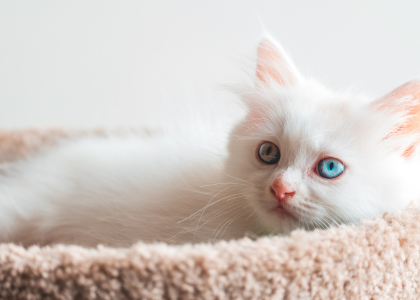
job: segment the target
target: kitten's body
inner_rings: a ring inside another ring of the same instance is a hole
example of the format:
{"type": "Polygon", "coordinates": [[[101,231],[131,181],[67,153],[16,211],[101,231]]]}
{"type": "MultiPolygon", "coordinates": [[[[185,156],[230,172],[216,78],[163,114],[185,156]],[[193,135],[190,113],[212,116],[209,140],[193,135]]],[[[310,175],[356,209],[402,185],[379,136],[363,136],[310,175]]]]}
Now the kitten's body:
{"type": "Polygon", "coordinates": [[[16,242],[25,244],[72,243],[87,245],[104,244],[123,247],[139,240],[172,242],[176,243],[207,241],[241,237],[247,233],[287,233],[296,228],[312,229],[347,223],[354,224],[365,218],[370,218],[382,213],[406,207],[411,201],[420,199],[420,157],[418,144],[420,139],[420,82],[412,82],[375,101],[361,96],[330,92],[316,82],[302,77],[280,47],[270,39],[263,39],[258,50],[257,73],[255,85],[248,86],[239,93],[249,108],[248,116],[232,128],[215,122],[185,126],[183,130],[142,137],[136,135],[105,138],[92,137],[70,140],[10,166],[0,181],[0,242],[16,242]],[[318,170],[326,158],[343,167],[340,174],[330,178],[318,170]],[[261,150],[265,142],[270,144],[270,150],[277,149],[278,155],[273,163],[263,159],[261,150]]]}
{"type": "MultiPolygon", "coordinates": [[[[199,211],[210,202],[229,195],[225,193],[215,194],[235,179],[226,181],[223,171],[223,160],[226,156],[224,142],[227,136],[222,130],[218,136],[212,135],[212,139],[203,138],[203,130],[189,130],[184,132],[143,135],[134,134],[114,137],[87,137],[68,141],[43,151],[34,157],[17,164],[7,171],[0,185],[0,204],[2,208],[1,229],[1,242],[10,241],[26,244],[71,243],[87,245],[104,244],[118,246],[129,245],[139,240],[170,242],[174,243],[207,241],[215,239],[240,237],[249,226],[242,222],[231,223],[228,231],[224,233],[224,223],[239,215],[233,210],[229,215],[222,215],[231,204],[240,210],[240,203],[227,199],[209,207],[204,211],[199,211]],[[245,225],[238,229],[237,224],[245,225]]],[[[214,132],[214,128],[206,132],[214,132]]]]}

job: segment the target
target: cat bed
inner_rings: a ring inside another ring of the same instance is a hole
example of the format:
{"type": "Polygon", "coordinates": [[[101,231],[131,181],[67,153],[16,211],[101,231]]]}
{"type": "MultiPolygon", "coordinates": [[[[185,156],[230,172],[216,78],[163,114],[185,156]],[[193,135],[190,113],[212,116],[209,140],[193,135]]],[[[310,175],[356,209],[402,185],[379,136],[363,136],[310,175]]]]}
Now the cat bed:
{"type": "MultiPolygon", "coordinates": [[[[213,244],[204,244],[176,246],[163,244],[149,244],[139,243],[129,248],[110,248],[99,246],[95,249],[69,245],[24,248],[13,244],[0,244],[0,299],[7,299],[312,299],[417,299],[420,294],[420,208],[413,205],[403,211],[388,213],[371,220],[364,221],[358,226],[345,226],[310,232],[296,231],[288,237],[264,237],[254,241],[247,238],[213,244]]],[[[3,163],[23,158],[60,139],[85,134],[84,132],[40,131],[0,132],[0,159],[3,163]]],[[[98,130],[95,134],[106,134],[98,130]]]]}

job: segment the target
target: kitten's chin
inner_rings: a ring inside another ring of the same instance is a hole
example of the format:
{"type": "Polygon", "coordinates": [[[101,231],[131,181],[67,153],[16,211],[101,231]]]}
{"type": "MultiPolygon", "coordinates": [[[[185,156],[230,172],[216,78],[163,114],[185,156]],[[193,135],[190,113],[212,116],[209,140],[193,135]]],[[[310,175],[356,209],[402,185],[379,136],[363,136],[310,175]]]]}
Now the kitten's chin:
{"type": "Polygon", "coordinates": [[[299,219],[284,206],[282,205],[278,205],[270,210],[271,213],[276,215],[279,218],[283,220],[287,219],[291,219],[295,221],[299,221],[299,219]]]}
{"type": "Polygon", "coordinates": [[[258,220],[258,222],[266,232],[270,232],[272,234],[288,234],[292,231],[296,229],[301,227],[302,222],[301,216],[297,214],[293,209],[293,207],[287,207],[287,205],[281,205],[276,201],[268,201],[263,203],[259,203],[255,207],[256,212],[260,217],[258,220]]]}

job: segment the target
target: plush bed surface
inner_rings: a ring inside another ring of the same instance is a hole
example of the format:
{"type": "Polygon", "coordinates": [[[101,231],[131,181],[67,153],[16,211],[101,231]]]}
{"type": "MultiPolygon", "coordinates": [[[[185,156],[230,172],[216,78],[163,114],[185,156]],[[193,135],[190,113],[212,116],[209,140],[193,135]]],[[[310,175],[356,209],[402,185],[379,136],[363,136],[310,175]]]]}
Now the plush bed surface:
{"type": "MultiPolygon", "coordinates": [[[[0,299],[418,299],[420,294],[420,208],[412,206],[403,211],[391,213],[363,222],[358,226],[346,226],[310,232],[296,231],[289,237],[265,237],[255,241],[245,238],[235,241],[193,245],[173,246],[162,244],[137,244],[129,248],[116,249],[99,246],[93,249],[67,245],[59,245],[41,248],[36,246],[26,249],[17,245],[9,244],[0,245],[0,299]]],[[[61,139],[86,133],[68,133],[59,131],[0,132],[0,158],[2,162],[23,158],[46,145],[61,139]]]]}

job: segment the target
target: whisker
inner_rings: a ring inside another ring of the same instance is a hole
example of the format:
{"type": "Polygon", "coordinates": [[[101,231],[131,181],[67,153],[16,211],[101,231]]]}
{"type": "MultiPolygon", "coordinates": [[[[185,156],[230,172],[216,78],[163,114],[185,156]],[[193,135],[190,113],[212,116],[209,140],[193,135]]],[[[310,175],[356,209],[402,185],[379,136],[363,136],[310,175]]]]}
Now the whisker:
{"type": "Polygon", "coordinates": [[[249,184],[250,185],[255,186],[257,186],[253,184],[242,179],[240,179],[231,175],[230,175],[226,173],[223,173],[226,175],[232,178],[236,179],[240,181],[242,181],[249,184]]]}
{"type": "MultiPolygon", "coordinates": [[[[248,212],[245,212],[241,214],[231,220],[225,227],[225,228],[220,236],[222,237],[226,231],[227,229],[230,225],[231,224],[237,219],[242,216],[246,214],[248,212]]],[[[218,233],[216,236],[217,238],[218,233]]]]}
{"type": "Polygon", "coordinates": [[[225,190],[233,186],[230,186],[220,191],[214,196],[211,199],[207,204],[202,212],[202,213],[198,221],[195,233],[194,234],[193,241],[195,241],[195,239],[198,227],[200,223],[202,217],[206,209],[215,197],[225,190]]]}
{"type": "MultiPolygon", "coordinates": [[[[184,221],[189,219],[201,211],[207,209],[207,208],[212,206],[223,200],[228,199],[225,201],[229,201],[236,198],[229,198],[231,197],[235,197],[239,195],[247,195],[244,193],[238,193],[236,194],[227,196],[216,201],[210,204],[209,204],[202,208],[197,211],[185,219],[177,222],[180,223],[184,221]]],[[[204,214],[204,211],[203,212],[204,214]]]]}
{"type": "MultiPolygon", "coordinates": [[[[205,210],[214,198],[221,193],[229,188],[233,187],[234,186],[229,186],[225,188],[220,191],[213,196],[206,205],[205,207],[199,210],[188,217],[178,222],[179,223],[183,222],[183,221],[187,220],[192,217],[196,214],[202,210],[205,210]]],[[[221,198],[219,201],[222,200],[221,198]]]]}
{"type": "MultiPolygon", "coordinates": [[[[210,217],[200,226],[202,226],[212,221],[217,218],[230,212],[238,208],[238,206],[242,205],[242,203],[235,203],[227,207],[229,208],[234,207],[234,208],[227,211],[222,211],[222,212],[218,214],[216,213],[220,212],[220,211],[213,213],[216,215],[210,217]]],[[[221,225],[219,224],[214,231],[221,225]]],[[[241,196],[244,197],[246,196],[241,196]]]]}
{"type": "Polygon", "coordinates": [[[219,233],[223,227],[227,224],[227,225],[222,235],[223,235],[228,226],[234,221],[238,218],[248,212],[244,212],[231,219],[226,222],[224,222],[223,226],[220,228],[213,240],[214,243],[215,241],[216,240],[219,233]]]}
{"type": "MultiPolygon", "coordinates": [[[[243,203],[233,203],[227,206],[222,209],[215,211],[209,214],[206,220],[201,226],[202,226],[227,213],[233,210],[226,210],[234,207],[234,209],[236,209],[243,203]]],[[[236,197],[238,198],[243,197],[245,196],[239,196],[241,197],[236,197]]]]}
{"type": "Polygon", "coordinates": [[[245,184],[237,183],[213,183],[215,184],[211,184],[199,186],[200,188],[205,187],[213,186],[218,185],[229,185],[227,184],[236,185],[243,185],[247,186],[245,184]]]}
{"type": "Polygon", "coordinates": [[[251,216],[255,214],[255,211],[253,211],[246,219],[247,222],[248,220],[251,216]]]}

